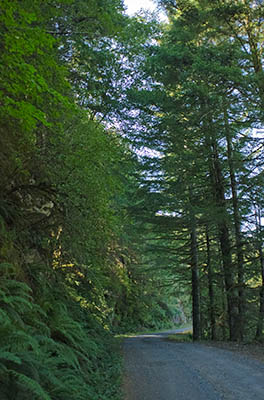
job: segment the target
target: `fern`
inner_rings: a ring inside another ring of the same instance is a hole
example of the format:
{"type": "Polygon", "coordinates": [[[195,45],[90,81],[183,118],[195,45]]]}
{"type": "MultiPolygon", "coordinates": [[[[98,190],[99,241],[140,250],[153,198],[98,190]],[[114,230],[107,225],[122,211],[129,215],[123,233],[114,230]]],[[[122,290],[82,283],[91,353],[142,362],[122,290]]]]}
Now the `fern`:
{"type": "Polygon", "coordinates": [[[57,337],[57,339],[63,341],[77,350],[83,351],[84,342],[88,346],[91,353],[97,353],[97,346],[95,342],[86,335],[83,329],[81,324],[71,318],[66,310],[64,305],[60,304],[55,305],[56,310],[51,321],[51,327],[52,337],[57,337]]]}
{"type": "MultiPolygon", "coordinates": [[[[0,391],[4,393],[12,393],[11,398],[16,398],[16,393],[19,393],[19,399],[26,400],[30,398],[38,400],[114,400],[115,396],[107,389],[116,377],[111,365],[112,354],[108,352],[108,344],[105,332],[98,322],[92,322],[96,339],[85,330],[81,321],[82,312],[77,306],[72,308],[78,311],[78,320],[72,317],[66,305],[51,296],[42,297],[42,301],[39,305],[32,296],[32,291],[26,284],[15,279],[9,279],[7,275],[0,283],[0,305],[0,391]],[[45,305],[46,311],[40,305],[45,305]],[[49,304],[48,309],[45,304],[49,304]]],[[[2,266],[2,270],[12,271],[11,266],[2,266]]],[[[86,325],[92,325],[87,320],[86,325]]]]}
{"type": "Polygon", "coordinates": [[[53,356],[47,359],[47,364],[50,364],[50,366],[60,368],[64,367],[65,368],[75,369],[76,371],[80,370],[80,364],[77,356],[74,350],[70,347],[66,345],[55,343],[55,345],[52,350],[56,353],[56,357],[53,352],[53,356]]]}
{"type": "Polygon", "coordinates": [[[15,372],[17,371],[12,370],[10,373],[11,376],[15,378],[16,381],[22,389],[23,390],[29,395],[33,396],[33,399],[46,400],[53,400],[41,386],[39,383],[32,379],[21,373],[15,372]]]}
{"type": "Polygon", "coordinates": [[[6,361],[10,361],[16,364],[22,365],[21,364],[22,362],[20,358],[12,352],[6,351],[0,351],[0,362],[6,361]]]}

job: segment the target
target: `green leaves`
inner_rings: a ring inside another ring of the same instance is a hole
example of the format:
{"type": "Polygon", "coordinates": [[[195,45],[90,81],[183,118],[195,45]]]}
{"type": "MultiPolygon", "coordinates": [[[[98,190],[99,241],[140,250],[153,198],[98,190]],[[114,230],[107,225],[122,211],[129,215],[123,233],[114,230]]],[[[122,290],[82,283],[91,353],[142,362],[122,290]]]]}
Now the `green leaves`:
{"type": "MultiPolygon", "coordinates": [[[[94,337],[84,330],[81,321],[77,322],[72,317],[64,303],[54,302],[49,312],[52,317],[43,312],[32,298],[30,303],[27,299],[31,290],[26,284],[18,281],[5,279],[1,281],[0,301],[1,307],[0,318],[1,322],[0,335],[0,377],[1,393],[7,392],[15,394],[19,392],[21,397],[26,399],[29,394],[35,398],[45,400],[55,398],[59,400],[76,398],[77,399],[88,399],[93,400],[101,397],[94,391],[93,384],[98,385],[99,394],[101,381],[100,374],[94,372],[94,368],[104,371],[106,366],[103,362],[110,362],[107,347],[112,340],[106,336],[107,344],[102,339],[94,337]]],[[[105,334],[100,326],[101,334],[105,334]]],[[[115,374],[112,378],[117,379],[115,374]]]]}
{"type": "MultiPolygon", "coordinates": [[[[0,145],[1,151],[0,168],[3,173],[0,178],[0,210],[1,214],[0,245],[1,278],[0,287],[0,341],[2,352],[0,360],[0,391],[22,399],[87,400],[113,400],[118,398],[119,355],[112,352],[113,341],[109,331],[137,324],[153,326],[170,321],[172,314],[160,300],[160,288],[153,289],[154,273],[150,276],[140,265],[146,266],[148,262],[140,230],[141,223],[132,211],[140,186],[140,180],[130,180],[130,175],[138,174],[136,163],[129,146],[118,132],[120,126],[119,115],[127,107],[125,89],[130,87],[133,68],[143,64],[139,49],[147,53],[151,46],[146,43],[147,36],[151,31],[157,39],[159,35],[157,25],[140,17],[131,19],[124,15],[122,1],[116,0],[63,1],[19,0],[9,1],[3,0],[0,18],[0,82],[2,91],[0,95],[0,145]]],[[[141,79],[140,72],[135,77],[138,83],[141,79]]]]}

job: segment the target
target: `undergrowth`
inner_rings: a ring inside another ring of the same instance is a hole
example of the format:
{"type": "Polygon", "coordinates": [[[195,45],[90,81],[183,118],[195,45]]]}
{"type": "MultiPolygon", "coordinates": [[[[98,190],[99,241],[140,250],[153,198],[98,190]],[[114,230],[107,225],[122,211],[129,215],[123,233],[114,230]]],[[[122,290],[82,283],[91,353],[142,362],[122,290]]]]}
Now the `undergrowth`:
{"type": "MultiPolygon", "coordinates": [[[[119,400],[119,394],[120,358],[118,348],[118,344],[100,324],[92,319],[79,307],[79,312],[73,316],[70,310],[60,299],[56,298],[42,300],[42,304],[38,304],[32,295],[32,289],[25,283],[20,281],[9,275],[4,273],[0,285],[0,400],[26,400],[30,399],[47,400],[119,400]]],[[[1,263],[2,270],[13,268],[1,263]]]]}
{"type": "Polygon", "coordinates": [[[180,342],[192,342],[193,340],[192,332],[190,331],[186,331],[181,333],[176,333],[168,336],[167,339],[171,341],[180,342]]]}

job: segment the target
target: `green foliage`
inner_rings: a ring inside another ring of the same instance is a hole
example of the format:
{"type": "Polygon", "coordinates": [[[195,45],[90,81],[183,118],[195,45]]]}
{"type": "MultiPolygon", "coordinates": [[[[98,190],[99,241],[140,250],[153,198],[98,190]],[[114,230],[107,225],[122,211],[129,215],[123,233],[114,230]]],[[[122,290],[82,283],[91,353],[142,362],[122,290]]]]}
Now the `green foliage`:
{"type": "MultiPolygon", "coordinates": [[[[175,311],[167,306],[167,294],[154,285],[154,274],[149,281],[139,220],[131,210],[140,182],[137,171],[138,165],[128,145],[115,129],[109,129],[110,120],[117,122],[122,105],[122,92],[131,73],[125,58],[132,60],[135,50],[143,48],[147,35],[157,28],[139,18],[130,19],[124,15],[122,1],[116,0],[107,1],[37,0],[9,1],[5,0],[1,3],[0,26],[0,81],[2,91],[0,97],[0,146],[1,150],[0,205],[0,383],[1,399],[102,400],[118,400],[120,396],[120,350],[110,332],[141,326],[159,327],[170,323],[175,311]],[[140,41],[133,40],[136,34],[140,41]]],[[[135,62],[140,64],[140,55],[135,62]]]]}
{"type": "Polygon", "coordinates": [[[1,125],[1,147],[4,151],[4,155],[1,159],[1,169],[6,171],[7,182],[18,175],[20,180],[26,175],[28,176],[28,164],[38,139],[36,128],[51,126],[51,114],[55,114],[55,106],[58,112],[67,102],[66,98],[61,93],[67,91],[68,86],[65,80],[65,70],[58,65],[56,58],[56,42],[52,36],[46,33],[41,8],[41,2],[13,1],[11,5],[10,1],[2,1],[1,6],[0,24],[1,46],[0,76],[2,90],[0,96],[1,107],[0,111],[1,125]],[[53,80],[56,75],[56,81],[53,80]]]}
{"type": "Polygon", "coordinates": [[[181,342],[179,343],[186,342],[191,342],[193,340],[192,333],[187,331],[183,333],[178,333],[171,335],[168,336],[168,340],[175,342],[181,342]]]}
{"type": "Polygon", "coordinates": [[[261,46],[263,39],[263,7],[261,2],[237,1],[161,1],[160,4],[168,11],[169,23],[164,26],[159,42],[141,51],[139,74],[127,91],[127,100],[132,108],[130,123],[134,130],[130,136],[139,147],[145,145],[149,149],[159,150],[160,154],[141,158],[143,169],[141,185],[146,195],[144,205],[138,208],[149,225],[144,227],[152,234],[146,237],[156,255],[150,258],[152,267],[164,272],[163,279],[173,285],[177,282],[185,288],[185,294],[190,294],[191,288],[197,308],[193,310],[193,317],[198,319],[203,336],[223,339],[242,340],[243,336],[252,338],[263,334],[264,300],[263,293],[263,247],[257,238],[262,237],[263,191],[258,185],[258,180],[263,178],[263,158],[259,153],[260,138],[254,135],[253,128],[263,128],[263,50],[261,46]],[[153,259],[159,253],[165,261],[157,265],[153,259]]]}
{"type": "Polygon", "coordinates": [[[25,399],[29,396],[35,399],[98,399],[117,398],[113,385],[111,396],[107,397],[105,393],[110,382],[116,380],[118,376],[118,359],[114,359],[109,353],[109,348],[115,345],[110,337],[100,328],[104,340],[92,335],[87,335],[82,322],[73,319],[65,305],[54,299],[47,314],[30,296],[31,290],[26,284],[6,277],[1,282],[0,301],[1,305],[0,354],[0,377],[1,393],[6,393],[6,399],[13,398],[25,399]],[[112,366],[112,362],[116,362],[116,371],[112,366]]]}

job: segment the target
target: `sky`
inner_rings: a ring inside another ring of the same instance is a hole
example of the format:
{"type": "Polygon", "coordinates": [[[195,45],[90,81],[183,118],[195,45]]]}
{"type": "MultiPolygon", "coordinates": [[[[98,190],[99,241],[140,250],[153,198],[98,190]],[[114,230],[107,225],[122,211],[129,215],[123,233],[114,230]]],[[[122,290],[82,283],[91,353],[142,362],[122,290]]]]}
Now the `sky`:
{"type": "Polygon", "coordinates": [[[150,9],[152,11],[156,8],[155,4],[150,0],[124,0],[124,3],[127,8],[127,13],[131,15],[138,11],[142,8],[146,9],[150,9]]]}

